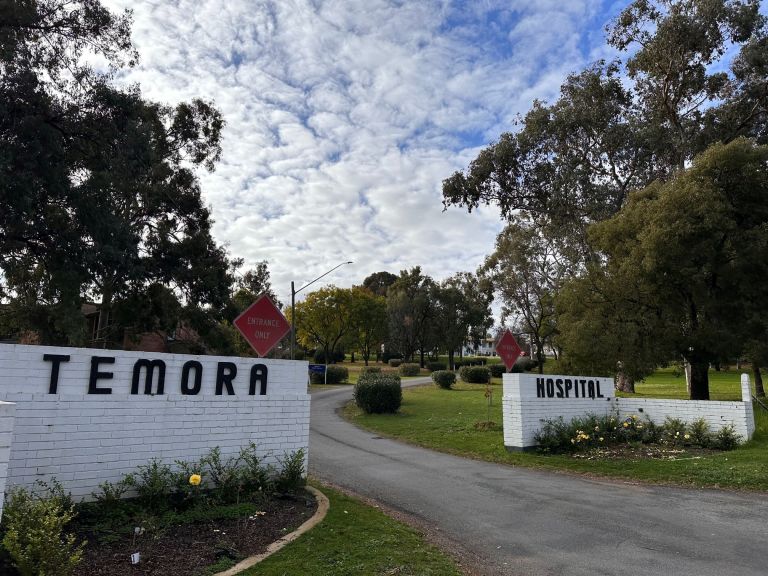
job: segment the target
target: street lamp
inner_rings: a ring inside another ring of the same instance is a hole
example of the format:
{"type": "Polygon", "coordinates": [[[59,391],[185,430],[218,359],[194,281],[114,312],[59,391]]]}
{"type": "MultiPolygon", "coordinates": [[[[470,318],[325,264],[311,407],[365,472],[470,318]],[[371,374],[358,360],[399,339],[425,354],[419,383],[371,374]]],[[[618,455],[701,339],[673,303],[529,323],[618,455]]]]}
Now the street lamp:
{"type": "MultiPolygon", "coordinates": [[[[294,360],[295,336],[295,295],[297,294],[312,284],[344,265],[354,263],[351,261],[347,261],[339,264],[298,289],[299,290],[294,289],[294,281],[291,282],[291,330],[290,353],[291,360],[294,360]]],[[[329,352],[325,351],[326,355],[329,352]]]]}

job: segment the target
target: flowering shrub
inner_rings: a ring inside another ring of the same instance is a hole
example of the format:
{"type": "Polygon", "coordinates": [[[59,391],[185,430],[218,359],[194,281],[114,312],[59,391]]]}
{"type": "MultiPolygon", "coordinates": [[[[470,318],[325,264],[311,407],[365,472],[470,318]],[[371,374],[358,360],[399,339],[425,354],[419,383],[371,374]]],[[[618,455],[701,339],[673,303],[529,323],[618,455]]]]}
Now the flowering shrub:
{"type": "Polygon", "coordinates": [[[734,433],[732,426],[723,428],[713,437],[706,422],[702,419],[687,424],[678,419],[668,418],[660,426],[647,419],[642,419],[635,414],[621,420],[615,415],[600,416],[592,414],[580,418],[576,418],[567,423],[561,417],[554,420],[547,420],[535,436],[538,451],[542,453],[565,453],[581,451],[605,446],[627,444],[661,444],[672,447],[690,446],[713,447],[723,450],[733,449],[738,444],[740,437],[734,433]]]}

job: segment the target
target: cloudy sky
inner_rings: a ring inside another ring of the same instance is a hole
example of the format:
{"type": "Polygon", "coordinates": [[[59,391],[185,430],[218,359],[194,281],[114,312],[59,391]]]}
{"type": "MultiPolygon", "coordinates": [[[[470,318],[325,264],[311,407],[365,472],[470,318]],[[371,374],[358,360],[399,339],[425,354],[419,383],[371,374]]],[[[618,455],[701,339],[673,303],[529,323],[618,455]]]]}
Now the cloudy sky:
{"type": "Polygon", "coordinates": [[[488,209],[469,214],[459,208],[442,209],[441,181],[456,170],[465,168],[481,148],[499,137],[535,99],[552,100],[566,75],[607,54],[602,30],[627,2],[592,0],[182,0],[106,0],[106,6],[134,9],[133,39],[141,55],[140,64],[119,80],[140,83],[146,97],[169,104],[196,97],[213,100],[226,118],[222,160],[213,174],[200,172],[205,198],[213,209],[216,238],[249,264],[267,260],[278,297],[289,302],[291,279],[299,286],[343,261],[353,260],[326,278],[340,287],[359,283],[373,271],[398,271],[418,265],[437,280],[459,271],[474,271],[491,249],[502,223],[496,210],[488,209]]]}

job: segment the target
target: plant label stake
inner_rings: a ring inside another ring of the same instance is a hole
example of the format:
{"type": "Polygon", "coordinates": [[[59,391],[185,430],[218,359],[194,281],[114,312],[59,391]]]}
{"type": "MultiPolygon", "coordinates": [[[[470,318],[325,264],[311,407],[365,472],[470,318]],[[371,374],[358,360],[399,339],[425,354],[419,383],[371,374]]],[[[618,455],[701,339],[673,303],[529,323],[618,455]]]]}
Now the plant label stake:
{"type": "Polygon", "coordinates": [[[130,558],[133,565],[139,564],[140,560],[140,552],[134,552],[136,553],[132,553],[130,558]]]}

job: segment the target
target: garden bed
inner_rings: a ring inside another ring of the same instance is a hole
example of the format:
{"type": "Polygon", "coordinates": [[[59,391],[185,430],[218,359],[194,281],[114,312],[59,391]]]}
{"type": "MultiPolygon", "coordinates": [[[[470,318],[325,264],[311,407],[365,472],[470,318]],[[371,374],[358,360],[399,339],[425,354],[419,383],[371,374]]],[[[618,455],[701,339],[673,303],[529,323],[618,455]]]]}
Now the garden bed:
{"type": "MultiPolygon", "coordinates": [[[[90,536],[82,562],[74,574],[78,576],[161,576],[189,576],[211,574],[226,569],[246,557],[264,552],[268,545],[296,529],[314,514],[318,503],[310,493],[301,493],[294,496],[268,498],[260,505],[251,504],[209,509],[207,520],[167,527],[136,537],[125,535],[116,542],[102,544],[90,536]],[[131,554],[138,551],[142,554],[138,565],[132,565],[130,561],[131,554]],[[218,515],[232,515],[238,513],[243,514],[237,518],[217,518],[218,515]]],[[[78,534],[88,539],[89,534],[78,534]]]]}

